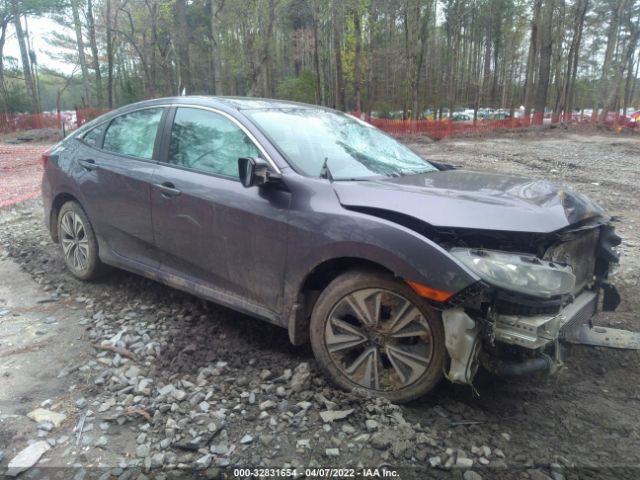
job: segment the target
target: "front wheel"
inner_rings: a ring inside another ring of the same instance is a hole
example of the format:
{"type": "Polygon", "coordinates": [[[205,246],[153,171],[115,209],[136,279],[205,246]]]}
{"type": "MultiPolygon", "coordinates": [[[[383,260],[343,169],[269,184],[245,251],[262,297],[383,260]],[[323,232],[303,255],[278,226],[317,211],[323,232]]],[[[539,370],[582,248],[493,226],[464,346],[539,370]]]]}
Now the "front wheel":
{"type": "Polygon", "coordinates": [[[313,351],[322,369],[338,385],[347,390],[362,388],[375,395],[383,396],[394,402],[401,403],[419,398],[434,388],[441,378],[445,357],[444,331],[440,317],[417,295],[404,283],[388,275],[375,272],[356,271],[343,274],[331,282],[318,299],[311,317],[310,334],[313,351]]]}

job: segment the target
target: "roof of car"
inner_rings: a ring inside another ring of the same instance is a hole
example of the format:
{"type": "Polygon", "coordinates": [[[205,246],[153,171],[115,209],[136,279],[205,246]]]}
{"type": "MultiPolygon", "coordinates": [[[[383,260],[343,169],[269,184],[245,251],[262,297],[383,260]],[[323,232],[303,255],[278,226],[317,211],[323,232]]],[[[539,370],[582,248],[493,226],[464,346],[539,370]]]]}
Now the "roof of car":
{"type": "Polygon", "coordinates": [[[216,96],[195,95],[157,98],[144,100],[123,106],[102,115],[83,125],[74,132],[73,136],[81,135],[98,124],[108,121],[112,118],[138,109],[159,106],[195,106],[212,107],[230,113],[234,110],[239,111],[276,109],[307,109],[335,111],[327,107],[285,100],[250,97],[216,96]]]}
{"type": "Polygon", "coordinates": [[[285,100],[249,97],[215,96],[193,95],[187,96],[179,96],[160,98],[139,102],[136,104],[128,105],[127,108],[136,105],[150,105],[166,103],[173,104],[188,103],[200,105],[215,106],[225,106],[232,109],[241,110],[276,109],[288,109],[292,108],[307,109],[320,109],[325,108],[320,106],[285,100]]]}
{"type": "Polygon", "coordinates": [[[308,108],[310,109],[319,108],[319,106],[297,102],[284,100],[263,98],[241,97],[204,97],[215,99],[238,109],[262,109],[285,108],[308,108]]]}

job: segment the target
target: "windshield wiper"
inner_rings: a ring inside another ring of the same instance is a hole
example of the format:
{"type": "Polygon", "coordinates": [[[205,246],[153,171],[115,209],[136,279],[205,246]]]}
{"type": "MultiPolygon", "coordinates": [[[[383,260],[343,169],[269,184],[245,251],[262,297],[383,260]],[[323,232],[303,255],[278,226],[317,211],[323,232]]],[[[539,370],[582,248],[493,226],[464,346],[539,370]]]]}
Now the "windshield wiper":
{"type": "Polygon", "coordinates": [[[351,181],[368,182],[375,181],[370,178],[364,177],[342,177],[334,179],[333,178],[333,182],[351,181]]]}
{"type": "Polygon", "coordinates": [[[325,159],[320,172],[320,178],[326,179],[330,181],[331,183],[334,180],[328,166],[328,157],[325,157],[325,159]]]}

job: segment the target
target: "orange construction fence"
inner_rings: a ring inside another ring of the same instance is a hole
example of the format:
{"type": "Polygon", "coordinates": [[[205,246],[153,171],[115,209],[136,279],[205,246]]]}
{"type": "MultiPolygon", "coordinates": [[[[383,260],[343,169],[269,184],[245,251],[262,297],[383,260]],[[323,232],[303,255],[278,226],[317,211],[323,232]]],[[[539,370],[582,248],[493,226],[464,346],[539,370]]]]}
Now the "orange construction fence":
{"type": "MultiPolygon", "coordinates": [[[[546,113],[542,119],[533,116],[525,117],[510,117],[502,119],[485,119],[456,121],[449,118],[437,119],[406,120],[398,119],[385,119],[372,117],[361,112],[351,112],[351,114],[368,122],[380,129],[395,136],[420,135],[428,136],[434,139],[440,139],[452,136],[461,136],[472,134],[531,127],[537,125],[556,124],[560,122],[573,125],[588,125],[599,124],[613,129],[636,128],[640,119],[634,120],[629,117],[615,113],[607,113],[603,119],[602,114],[585,116],[567,114],[562,118],[546,113]]],[[[36,114],[20,113],[0,113],[0,133],[8,133],[26,130],[46,128],[72,130],[110,110],[95,108],[85,108],[71,111],[53,112],[48,112],[36,114]]]]}
{"type": "Polygon", "coordinates": [[[87,122],[110,110],[108,109],[86,108],[71,111],[51,112],[47,112],[35,114],[29,113],[12,113],[0,112],[0,133],[9,133],[28,130],[48,128],[57,129],[61,129],[64,127],[67,131],[75,129],[87,122]]]}
{"type": "MultiPolygon", "coordinates": [[[[546,115],[541,119],[533,116],[525,117],[510,117],[502,119],[484,119],[456,121],[449,118],[412,120],[392,119],[385,119],[373,117],[359,112],[350,112],[355,116],[394,136],[405,136],[418,135],[427,136],[434,139],[440,139],[453,136],[459,136],[504,130],[525,128],[534,126],[556,124],[560,123],[560,118],[554,118],[550,115],[546,115]]],[[[637,123],[629,117],[613,113],[607,113],[604,118],[591,116],[577,115],[568,115],[563,119],[563,123],[567,124],[584,126],[596,124],[603,125],[610,128],[637,128],[637,123]]]]}

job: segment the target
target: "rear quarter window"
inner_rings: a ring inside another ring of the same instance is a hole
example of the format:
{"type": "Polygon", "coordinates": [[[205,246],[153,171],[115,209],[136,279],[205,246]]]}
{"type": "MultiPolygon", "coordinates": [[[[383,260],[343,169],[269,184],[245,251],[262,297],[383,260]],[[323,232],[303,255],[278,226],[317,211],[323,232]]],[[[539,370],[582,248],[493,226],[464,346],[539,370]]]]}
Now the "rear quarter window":
{"type": "Polygon", "coordinates": [[[100,148],[101,146],[99,143],[104,129],[104,125],[100,125],[92,129],[87,132],[81,137],[83,142],[88,145],[95,148],[100,148]]]}

